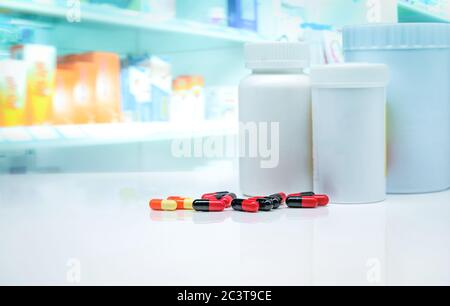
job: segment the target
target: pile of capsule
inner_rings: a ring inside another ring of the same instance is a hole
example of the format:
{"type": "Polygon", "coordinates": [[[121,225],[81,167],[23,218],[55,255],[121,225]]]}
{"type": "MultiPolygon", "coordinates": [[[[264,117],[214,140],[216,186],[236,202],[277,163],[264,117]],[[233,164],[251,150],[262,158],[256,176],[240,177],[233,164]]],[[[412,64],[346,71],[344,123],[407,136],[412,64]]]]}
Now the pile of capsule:
{"type": "Polygon", "coordinates": [[[232,207],[235,211],[249,212],[268,211],[278,208],[285,203],[290,208],[315,208],[319,206],[325,206],[329,203],[329,199],[327,195],[318,195],[312,192],[304,192],[287,195],[281,192],[267,196],[252,197],[247,199],[238,199],[235,194],[227,191],[221,191],[202,195],[201,199],[195,199],[177,196],[172,196],[165,199],[151,199],[149,205],[152,210],[162,210],[171,211],[179,209],[186,210],[193,210],[207,212],[218,212],[223,211],[227,208],[232,207]]]}

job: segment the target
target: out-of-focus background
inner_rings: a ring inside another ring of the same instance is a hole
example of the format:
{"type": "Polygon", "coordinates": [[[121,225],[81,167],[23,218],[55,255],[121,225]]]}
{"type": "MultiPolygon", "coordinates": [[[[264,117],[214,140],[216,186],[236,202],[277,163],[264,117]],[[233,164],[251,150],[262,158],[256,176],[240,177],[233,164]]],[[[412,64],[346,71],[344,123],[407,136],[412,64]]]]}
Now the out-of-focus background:
{"type": "Polygon", "coordinates": [[[450,0],[444,0],[219,0],[1,0],[0,5],[0,173],[111,172],[185,170],[205,163],[204,159],[194,157],[179,159],[170,154],[173,139],[199,139],[213,135],[233,137],[237,132],[237,84],[246,73],[243,57],[243,46],[246,42],[283,41],[305,41],[311,45],[312,64],[342,62],[341,31],[343,25],[380,22],[447,22],[450,18],[450,0]]]}

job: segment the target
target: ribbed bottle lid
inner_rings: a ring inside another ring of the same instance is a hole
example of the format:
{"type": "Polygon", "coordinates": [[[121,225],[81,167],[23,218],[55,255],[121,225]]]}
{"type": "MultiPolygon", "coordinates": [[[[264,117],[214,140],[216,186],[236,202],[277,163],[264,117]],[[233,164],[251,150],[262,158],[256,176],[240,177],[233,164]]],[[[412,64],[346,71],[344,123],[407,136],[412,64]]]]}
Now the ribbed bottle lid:
{"type": "Polygon", "coordinates": [[[312,67],[310,75],[311,79],[311,83],[313,87],[342,88],[359,88],[382,87],[386,86],[389,80],[389,70],[387,65],[381,64],[359,63],[346,63],[344,64],[339,64],[315,66],[312,67]]]}
{"type": "Polygon", "coordinates": [[[309,45],[302,43],[277,42],[263,43],[250,43],[245,45],[245,55],[246,67],[250,69],[296,69],[309,67],[309,45]]]}
{"type": "Polygon", "coordinates": [[[434,48],[450,48],[450,24],[442,23],[400,23],[398,24],[372,24],[344,27],[343,32],[343,48],[345,51],[358,50],[384,49],[411,49],[434,48]]]}

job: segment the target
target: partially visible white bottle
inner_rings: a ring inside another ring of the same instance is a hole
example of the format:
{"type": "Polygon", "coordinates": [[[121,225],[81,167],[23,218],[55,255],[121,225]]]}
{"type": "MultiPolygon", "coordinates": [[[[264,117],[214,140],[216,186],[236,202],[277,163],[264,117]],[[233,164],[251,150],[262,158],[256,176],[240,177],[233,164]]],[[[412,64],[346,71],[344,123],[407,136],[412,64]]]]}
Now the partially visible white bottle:
{"type": "Polygon", "coordinates": [[[309,48],[306,44],[277,42],[278,43],[252,43],[245,46],[246,67],[252,70],[252,74],[246,77],[241,81],[239,89],[239,117],[240,129],[239,152],[240,156],[239,161],[240,188],[242,193],[249,196],[262,195],[280,192],[291,193],[312,190],[313,185],[312,152],[311,91],[309,76],[305,75],[303,69],[309,66],[309,48]]]}

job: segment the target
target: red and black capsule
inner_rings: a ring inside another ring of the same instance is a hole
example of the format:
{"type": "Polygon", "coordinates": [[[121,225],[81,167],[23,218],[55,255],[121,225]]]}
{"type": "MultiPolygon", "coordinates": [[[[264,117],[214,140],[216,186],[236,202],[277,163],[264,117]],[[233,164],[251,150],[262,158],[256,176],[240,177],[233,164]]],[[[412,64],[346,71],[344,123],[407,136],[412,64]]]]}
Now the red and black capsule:
{"type": "Polygon", "coordinates": [[[282,192],[274,194],[273,194],[267,197],[274,199],[273,200],[273,208],[276,209],[280,207],[281,205],[281,204],[285,203],[286,198],[286,194],[282,192]]]}
{"type": "Polygon", "coordinates": [[[212,212],[216,212],[223,211],[225,208],[225,204],[223,201],[217,200],[201,199],[194,200],[194,201],[192,205],[193,209],[197,211],[212,212]]]}
{"type": "Polygon", "coordinates": [[[273,203],[273,199],[268,197],[263,197],[261,198],[257,198],[256,200],[259,204],[259,211],[269,211],[273,209],[274,207],[273,203]]]}
{"type": "Polygon", "coordinates": [[[318,205],[318,201],[315,197],[311,196],[288,196],[286,200],[286,203],[288,207],[293,208],[316,208],[318,205]]]}
{"type": "Polygon", "coordinates": [[[326,206],[329,202],[329,198],[327,195],[317,194],[313,193],[315,192],[300,192],[302,193],[289,194],[289,196],[311,196],[315,197],[318,201],[318,205],[321,206],[326,206]]]}
{"type": "Polygon", "coordinates": [[[277,207],[278,209],[279,205],[279,199],[277,198],[266,197],[256,196],[257,197],[252,197],[247,200],[256,200],[259,204],[259,211],[269,211],[273,209],[274,207],[274,203],[276,202],[278,206],[277,207]]]}
{"type": "Polygon", "coordinates": [[[218,200],[219,200],[226,195],[230,193],[231,192],[225,191],[218,191],[220,192],[216,192],[203,194],[201,198],[203,199],[218,200]]]}
{"type": "Polygon", "coordinates": [[[237,198],[236,194],[232,193],[229,193],[220,198],[220,200],[224,202],[225,203],[225,207],[227,208],[231,206],[232,199],[233,200],[237,198]]]}
{"type": "Polygon", "coordinates": [[[279,199],[281,205],[282,204],[285,202],[285,201],[287,197],[285,193],[281,192],[274,194],[267,196],[271,198],[275,198],[279,199]]]}
{"type": "Polygon", "coordinates": [[[259,209],[259,204],[256,199],[234,199],[231,203],[231,205],[234,210],[246,212],[257,212],[259,209]]]}

